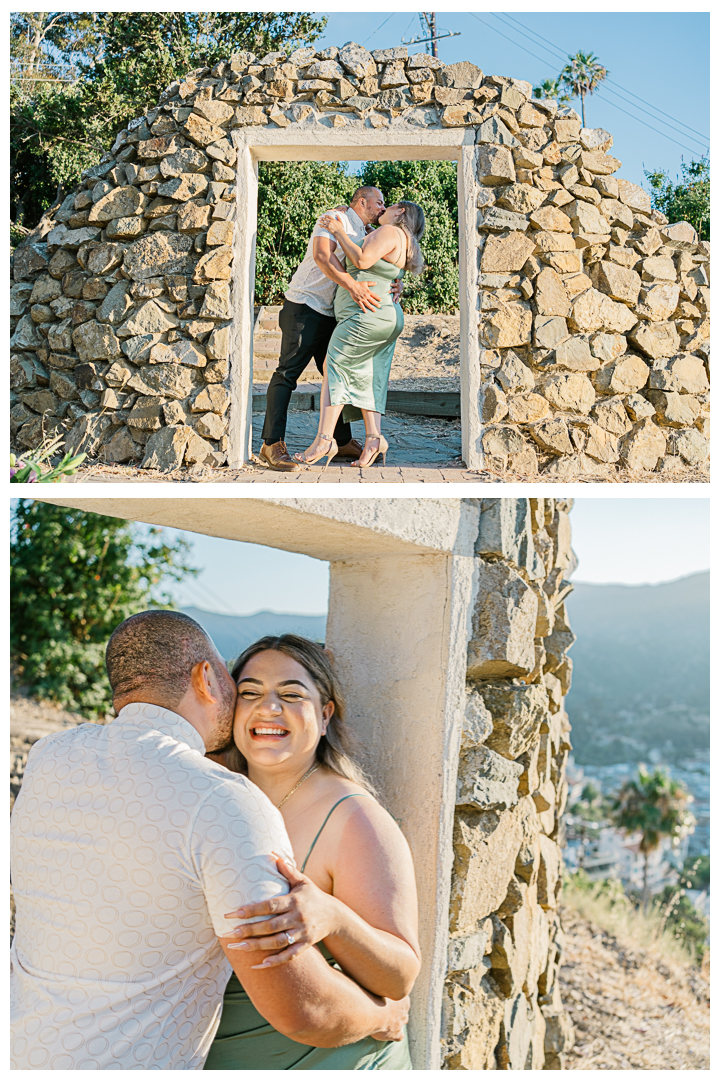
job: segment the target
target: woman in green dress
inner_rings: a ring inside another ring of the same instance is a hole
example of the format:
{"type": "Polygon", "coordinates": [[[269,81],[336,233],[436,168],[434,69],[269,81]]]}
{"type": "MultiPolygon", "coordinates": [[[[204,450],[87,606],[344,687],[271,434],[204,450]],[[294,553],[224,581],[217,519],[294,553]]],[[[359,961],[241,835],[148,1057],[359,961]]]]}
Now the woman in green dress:
{"type": "MultiPolygon", "coordinates": [[[[257,966],[270,967],[289,962],[306,948],[319,947],[324,957],[371,993],[398,1001],[408,996],[420,967],[416,886],[410,850],[396,823],[375,799],[371,785],[348,752],[349,736],[344,727],[344,701],[328,655],[320,645],[294,635],[263,638],[244,652],[231,671],[238,685],[233,749],[209,756],[227,767],[246,774],[281,811],[300,871],[278,859],[278,867],[291,883],[290,893],[244,908],[232,918],[255,919],[236,928],[229,947],[257,953],[257,966]]],[[[273,1028],[257,1010],[233,973],[226,989],[220,1025],[206,1062],[205,1069],[412,1069],[406,1038],[389,1043],[369,1037],[349,1045],[321,1049],[298,1043],[273,1028]]]]}
{"type": "Polygon", "coordinates": [[[392,281],[408,272],[420,274],[425,266],[419,243],[426,229],[423,209],[416,203],[404,200],[388,207],[379,219],[379,226],[359,245],[350,239],[332,212],[320,218],[318,224],[333,235],[345,252],[347,271],[359,281],[368,281],[381,299],[380,307],[364,311],[344,288],[337,288],[334,309],[337,324],[328,346],[322,389],[318,435],[305,453],[294,455],[301,463],[312,464],[327,456],[326,468],[338,450],[331,433],[341,413],[347,421],[363,417],[366,433],[363,453],[352,465],[369,467],[380,453],[384,463],[388,445],[380,431],[380,417],[385,411],[390,369],[396,341],[404,326],[402,307],[390,295],[392,281]]]}

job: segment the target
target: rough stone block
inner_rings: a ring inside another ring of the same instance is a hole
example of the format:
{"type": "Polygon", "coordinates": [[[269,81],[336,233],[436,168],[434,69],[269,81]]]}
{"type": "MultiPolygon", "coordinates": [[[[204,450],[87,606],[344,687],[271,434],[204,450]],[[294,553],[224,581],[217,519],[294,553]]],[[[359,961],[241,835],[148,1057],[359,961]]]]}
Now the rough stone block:
{"type": "Polygon", "coordinates": [[[195,434],[186,424],[170,427],[163,427],[148,438],[145,448],[145,454],[140,468],[155,469],[164,472],[169,472],[181,467],[189,438],[195,434]]]}
{"type": "Polygon", "coordinates": [[[478,692],[481,696],[492,717],[493,732],[487,737],[485,745],[510,760],[515,760],[535,745],[539,740],[542,725],[546,722],[549,709],[549,701],[545,687],[539,683],[526,686],[503,682],[491,681],[478,686],[478,692]]]}
{"type": "Polygon", "coordinates": [[[468,808],[457,811],[454,835],[454,869],[450,907],[450,928],[452,933],[466,934],[475,932],[478,922],[495,912],[506,896],[517,858],[523,844],[523,820],[530,813],[536,817],[531,798],[523,798],[513,810],[500,813],[492,811],[483,812],[468,808]]]}
{"type": "Polygon", "coordinates": [[[500,558],[523,570],[532,578],[539,578],[545,573],[534,549],[529,501],[525,499],[499,499],[482,499],[480,506],[480,520],[475,552],[483,558],[500,558]]]}
{"type": "Polygon", "coordinates": [[[700,406],[697,400],[692,395],[650,389],[646,391],[646,396],[655,409],[654,419],[657,424],[666,427],[682,428],[692,426],[700,413],[700,406]]]}
{"type": "Polygon", "coordinates": [[[124,271],[131,280],[140,281],[164,274],[182,274],[188,272],[192,265],[189,255],[194,241],[188,236],[163,233],[153,233],[138,240],[126,250],[123,262],[124,271]]]}
{"type": "Polygon", "coordinates": [[[468,677],[475,679],[483,679],[524,675],[532,671],[535,665],[534,632],[537,616],[537,598],[519,575],[503,564],[483,564],[480,568],[480,581],[473,623],[473,636],[468,647],[468,677]]]}
{"type": "Polygon", "coordinates": [[[492,730],[492,717],[484,702],[482,697],[474,687],[468,686],[467,693],[461,744],[461,751],[467,751],[483,743],[492,730]]]}
{"type": "Polygon", "coordinates": [[[461,755],[458,774],[456,804],[473,806],[481,810],[508,810],[518,803],[518,784],[523,768],[520,763],[508,760],[485,746],[477,746],[461,755]]]}
{"type": "Polygon", "coordinates": [[[478,150],[477,163],[477,171],[480,182],[487,186],[506,185],[515,181],[515,168],[512,153],[508,147],[496,145],[481,145],[478,150]]]}
{"type": "Polygon", "coordinates": [[[630,336],[640,351],[653,359],[672,356],[678,352],[680,347],[680,339],[675,324],[671,322],[660,322],[658,323],[641,323],[630,336]]]}
{"type": "Polygon", "coordinates": [[[628,468],[633,471],[653,471],[666,450],[666,439],[662,432],[651,419],[645,419],[636,424],[631,432],[621,440],[620,445],[621,458],[628,468]]]}

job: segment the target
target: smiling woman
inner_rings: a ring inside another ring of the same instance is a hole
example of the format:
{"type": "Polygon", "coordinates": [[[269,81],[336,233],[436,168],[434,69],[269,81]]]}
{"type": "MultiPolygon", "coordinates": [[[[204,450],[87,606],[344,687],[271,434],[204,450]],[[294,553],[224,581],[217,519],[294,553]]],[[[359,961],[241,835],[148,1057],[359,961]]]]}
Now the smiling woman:
{"type": "MultiPolygon", "coordinates": [[[[367,779],[351,756],[344,721],[344,699],[327,652],[319,645],[294,635],[263,638],[244,652],[231,672],[238,685],[233,748],[213,759],[244,773],[281,809],[300,873],[280,859],[278,864],[292,886],[291,892],[270,902],[246,906],[233,915],[246,920],[229,935],[228,950],[261,951],[267,957],[255,967],[275,967],[317,943],[328,962],[343,969],[371,994],[400,1001],[410,992],[420,967],[415,879],[409,847],[393,819],[377,802],[367,779]]],[[[226,989],[221,1023],[205,1068],[411,1069],[406,1038],[367,1039],[330,1049],[304,1047],[263,1022],[235,975],[226,989]]]]}

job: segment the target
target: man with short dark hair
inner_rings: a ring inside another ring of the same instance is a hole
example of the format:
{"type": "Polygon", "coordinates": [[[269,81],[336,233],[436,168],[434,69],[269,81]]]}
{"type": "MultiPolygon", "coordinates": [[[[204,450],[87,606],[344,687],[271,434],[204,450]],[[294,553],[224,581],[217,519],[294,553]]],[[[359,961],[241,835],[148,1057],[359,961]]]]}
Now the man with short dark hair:
{"type": "MultiPolygon", "coordinates": [[[[334,296],[338,285],[346,289],[362,310],[373,310],[379,306],[380,298],[370,290],[373,282],[359,282],[345,270],[345,253],[332,234],[316,225],[308,244],[306,255],[293,276],[285,293],[285,302],[279,316],[282,339],[279,363],[269,383],[260,457],[264,464],[278,471],[295,472],[300,466],[290,458],[285,442],[285,435],[289,402],[300,376],[313,358],[322,375],[328,344],[336,324],[333,307],[334,296]]],[[[356,243],[361,244],[369,226],[375,225],[385,208],[383,195],[377,188],[365,185],[356,190],[347,209],[339,211],[339,218],[348,236],[356,243]]],[[[352,437],[351,426],[340,416],[333,433],[338,445],[338,457],[359,458],[363,446],[352,437]]],[[[399,295],[399,284],[395,291],[399,295]]]]}
{"type": "Polygon", "coordinates": [[[271,852],[292,862],[292,850],[280,813],[253,783],[205,757],[206,751],[222,749],[231,740],[236,688],[227,667],[203,629],[188,616],[168,611],[147,611],[129,618],[114,631],[107,648],[107,664],[117,716],[109,725],[84,724],[41,739],[31,750],[11,826],[12,865],[18,924],[10,957],[14,1070],[202,1069],[219,1021],[225,987],[233,969],[256,1008],[279,1032],[310,1047],[344,1045],[366,1037],[399,1038],[407,1018],[407,1002],[386,1002],[368,993],[310,949],[281,966],[254,971],[254,956],[226,948],[232,940],[226,913],[289,891],[271,852]]]}

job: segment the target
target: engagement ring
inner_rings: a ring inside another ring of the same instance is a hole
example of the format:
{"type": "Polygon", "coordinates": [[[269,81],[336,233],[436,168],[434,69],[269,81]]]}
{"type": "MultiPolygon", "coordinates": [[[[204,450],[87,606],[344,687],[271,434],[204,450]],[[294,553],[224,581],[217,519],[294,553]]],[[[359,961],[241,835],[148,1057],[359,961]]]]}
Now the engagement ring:
{"type": "Polygon", "coordinates": [[[294,937],[290,934],[287,932],[285,932],[288,946],[293,944],[294,942],[294,937]]]}

